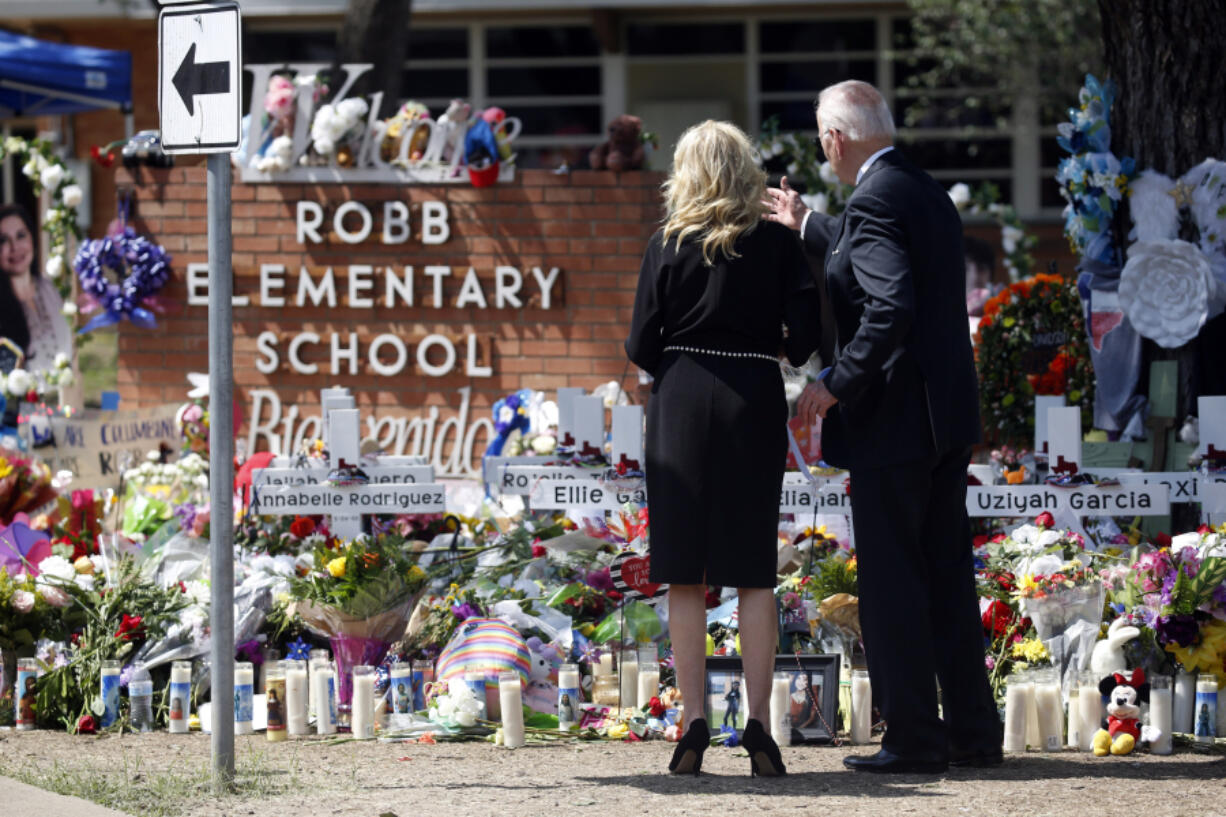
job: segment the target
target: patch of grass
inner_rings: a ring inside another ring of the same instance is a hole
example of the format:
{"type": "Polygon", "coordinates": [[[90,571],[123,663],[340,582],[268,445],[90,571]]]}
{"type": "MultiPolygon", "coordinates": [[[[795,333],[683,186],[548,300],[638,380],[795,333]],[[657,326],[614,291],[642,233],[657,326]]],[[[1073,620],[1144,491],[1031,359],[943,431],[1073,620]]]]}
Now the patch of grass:
{"type": "MultiPolygon", "coordinates": [[[[213,795],[211,765],[207,762],[185,763],[176,769],[152,769],[133,751],[122,747],[120,756],[103,765],[89,759],[76,764],[56,760],[48,767],[45,760],[0,758],[0,774],[46,790],[91,801],[110,808],[142,817],[176,817],[207,801],[217,802],[213,795]]],[[[253,749],[237,756],[235,780],[229,793],[218,800],[263,799],[283,794],[300,787],[301,766],[297,751],[277,766],[264,750],[253,749]]]]}
{"type": "Polygon", "coordinates": [[[85,407],[99,407],[101,391],[115,390],[117,386],[118,333],[114,330],[104,331],[100,330],[86,334],[82,339],[77,351],[79,372],[81,373],[85,407]]]}

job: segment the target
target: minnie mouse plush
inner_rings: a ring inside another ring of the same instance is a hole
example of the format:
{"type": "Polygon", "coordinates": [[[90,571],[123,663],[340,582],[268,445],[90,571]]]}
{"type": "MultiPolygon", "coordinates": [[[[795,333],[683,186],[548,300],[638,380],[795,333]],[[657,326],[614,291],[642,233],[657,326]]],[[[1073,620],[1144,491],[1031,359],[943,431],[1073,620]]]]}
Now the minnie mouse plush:
{"type": "Polygon", "coordinates": [[[1103,678],[1099,685],[1100,693],[1108,698],[1106,709],[1108,714],[1103,727],[1094,736],[1092,744],[1094,756],[1125,755],[1130,753],[1141,738],[1140,705],[1149,701],[1149,688],[1143,668],[1137,668],[1130,677],[1119,671],[1103,678]]]}

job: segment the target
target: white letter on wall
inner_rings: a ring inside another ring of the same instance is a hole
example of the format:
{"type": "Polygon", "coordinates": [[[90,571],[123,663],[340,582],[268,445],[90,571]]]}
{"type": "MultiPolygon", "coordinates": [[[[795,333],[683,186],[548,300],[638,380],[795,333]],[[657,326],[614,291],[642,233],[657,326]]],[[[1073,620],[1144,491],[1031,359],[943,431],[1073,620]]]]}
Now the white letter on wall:
{"type": "Polygon", "coordinates": [[[320,284],[316,286],[312,280],[308,270],[304,265],[300,270],[299,284],[297,295],[297,306],[304,306],[309,294],[312,304],[318,306],[325,298],[328,307],[333,308],[337,307],[337,299],[333,269],[328,267],[320,284]]]}
{"type": "Polygon", "coordinates": [[[471,301],[482,309],[487,309],[487,302],[479,280],[474,269],[471,265],[467,272],[455,305],[458,308],[466,307],[471,301]]]}
{"type": "Polygon", "coordinates": [[[261,264],[260,271],[260,305],[264,307],[285,307],[285,296],[272,294],[274,290],[278,291],[284,289],[284,281],[282,277],[285,273],[285,266],[280,264],[261,264]]]}
{"type": "Polygon", "coordinates": [[[560,274],[560,269],[556,267],[551,268],[547,278],[543,275],[542,270],[538,267],[533,267],[533,274],[540,288],[541,294],[541,309],[550,309],[551,305],[551,294],[553,286],[560,274]]]}
{"type": "Polygon", "coordinates": [[[344,243],[356,244],[366,240],[372,230],[373,220],[369,211],[362,203],[350,200],[343,203],[335,210],[333,225],[334,230],[344,243]],[[349,232],[344,225],[344,218],[351,212],[358,212],[363,226],[357,233],[349,232]]]}
{"type": "Polygon", "coordinates": [[[297,205],[297,228],[296,235],[298,243],[305,244],[308,237],[315,243],[322,243],[322,238],[317,230],[323,221],[323,210],[321,204],[311,201],[299,201],[297,205]]]}
{"type": "Polygon", "coordinates": [[[341,335],[334,333],[331,338],[331,371],[333,375],[339,374],[339,365],[341,360],[349,360],[348,374],[353,375],[357,374],[358,346],[358,334],[352,331],[349,335],[349,346],[342,350],[338,342],[341,335]]]}
{"type": "Polygon", "coordinates": [[[435,308],[441,308],[443,304],[443,277],[452,275],[450,267],[446,266],[431,265],[424,268],[425,276],[434,278],[434,286],[433,291],[435,308]]]}
{"type": "Polygon", "coordinates": [[[263,331],[257,338],[257,349],[263,357],[256,360],[256,369],[263,374],[269,374],[275,371],[279,365],[279,356],[276,348],[278,339],[276,333],[269,331],[263,331]]]}
{"type": "Polygon", "coordinates": [[[391,377],[399,374],[404,368],[407,362],[408,354],[406,346],[398,336],[391,334],[380,334],[372,342],[368,351],[368,358],[370,366],[378,375],[391,377]],[[389,344],[396,350],[396,357],[394,362],[390,364],[382,363],[379,356],[380,349],[385,344],[389,344]]]}
{"type": "Polygon", "coordinates": [[[369,265],[350,265],[348,276],[348,307],[353,308],[373,308],[373,300],[368,296],[359,295],[358,293],[371,289],[374,283],[369,279],[373,274],[373,267],[369,265]]]}
{"type": "MultiPolygon", "coordinates": [[[[411,235],[410,222],[410,210],[403,201],[388,201],[384,203],[383,220],[383,231],[382,240],[384,244],[398,244],[405,243],[411,235]]],[[[378,153],[377,149],[374,153],[378,153]]]]}
{"type": "Polygon", "coordinates": [[[517,294],[522,286],[522,275],[517,268],[510,266],[497,266],[495,270],[496,280],[496,297],[495,302],[496,308],[504,308],[508,306],[516,308],[522,307],[522,303],[517,294]]]}
{"type": "Polygon", "coordinates": [[[280,454],[280,442],[274,428],[281,422],[281,402],[275,391],[268,389],[255,389],[250,392],[252,403],[250,415],[251,419],[248,438],[247,451],[253,454],[257,449],[257,441],[262,437],[268,444],[268,449],[276,455],[280,454]],[[266,399],[270,406],[268,423],[261,422],[262,407],[266,399]]]}
{"type": "Polygon", "coordinates": [[[428,245],[442,244],[447,241],[450,235],[450,229],[448,220],[449,215],[446,203],[435,201],[427,201],[422,204],[422,243],[428,245]]]}
{"type": "Polygon", "coordinates": [[[488,377],[492,376],[492,367],[488,366],[477,366],[478,349],[477,336],[474,334],[469,334],[467,338],[467,354],[466,375],[469,377],[488,377]]]}
{"type": "Polygon", "coordinates": [[[449,373],[454,367],[456,360],[456,350],[453,343],[446,337],[438,334],[430,334],[425,337],[417,347],[417,361],[419,370],[429,376],[440,377],[449,373]],[[444,363],[440,365],[432,365],[428,359],[429,348],[436,345],[441,346],[444,350],[444,363]]]}
{"type": "Polygon", "coordinates": [[[318,370],[318,364],[306,364],[299,358],[299,349],[305,343],[317,344],[320,339],[319,335],[313,332],[303,332],[293,338],[289,346],[288,353],[290,363],[294,371],[303,374],[315,374],[318,370]]]}
{"type": "Polygon", "coordinates": [[[397,277],[393,267],[389,265],[385,270],[386,280],[386,286],[385,303],[388,308],[394,307],[397,293],[406,306],[412,307],[414,298],[413,293],[413,276],[414,268],[410,265],[405,267],[403,280],[397,277]]]}
{"type": "Polygon", "coordinates": [[[188,306],[208,306],[209,302],[208,293],[208,263],[189,263],[186,272],[187,278],[188,306]]]}

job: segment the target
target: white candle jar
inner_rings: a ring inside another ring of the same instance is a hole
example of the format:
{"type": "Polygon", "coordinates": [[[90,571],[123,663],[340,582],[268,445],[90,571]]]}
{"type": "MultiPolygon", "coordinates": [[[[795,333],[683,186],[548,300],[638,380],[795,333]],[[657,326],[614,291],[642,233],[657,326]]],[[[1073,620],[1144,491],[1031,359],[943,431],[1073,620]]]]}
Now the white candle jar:
{"type": "Polygon", "coordinates": [[[252,663],[248,662],[236,662],[234,670],[234,728],[235,734],[249,734],[253,732],[254,686],[255,680],[255,675],[252,663]]]}
{"type": "Polygon", "coordinates": [[[374,667],[367,665],[356,665],[352,671],[353,689],[351,715],[351,731],[354,739],[373,739],[375,710],[374,690],[376,677],[374,667]]]}
{"type": "Polygon", "coordinates": [[[173,661],[171,669],[168,698],[169,702],[168,724],[170,733],[180,734],[188,732],[191,707],[191,663],[187,661],[173,661]]]}
{"type": "Polygon", "coordinates": [[[289,736],[303,736],[309,734],[308,717],[309,688],[309,674],[306,662],[299,660],[288,660],[283,662],[285,677],[285,687],[286,731],[289,736]]]}
{"type": "Polygon", "coordinates": [[[525,731],[522,702],[522,679],[517,671],[501,672],[499,678],[499,694],[504,746],[508,748],[519,748],[525,744],[525,731]]]}
{"type": "Polygon", "coordinates": [[[1172,754],[1173,748],[1173,678],[1167,675],[1155,675],[1150,677],[1149,723],[1160,735],[1150,743],[1150,750],[1153,754],[1162,755],[1172,754]]]}

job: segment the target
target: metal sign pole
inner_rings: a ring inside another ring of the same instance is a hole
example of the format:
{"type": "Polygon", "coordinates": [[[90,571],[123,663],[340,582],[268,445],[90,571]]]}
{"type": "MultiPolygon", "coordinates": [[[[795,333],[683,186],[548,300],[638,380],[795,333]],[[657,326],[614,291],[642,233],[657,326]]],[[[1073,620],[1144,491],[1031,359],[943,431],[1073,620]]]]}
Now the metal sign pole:
{"type": "Polygon", "coordinates": [[[234,720],[231,714],[234,697],[234,628],[233,501],[234,467],[232,298],[231,171],[229,153],[211,153],[207,160],[209,304],[210,461],[211,669],[211,741],[214,789],[220,791],[228,788],[235,777],[234,720]]]}

